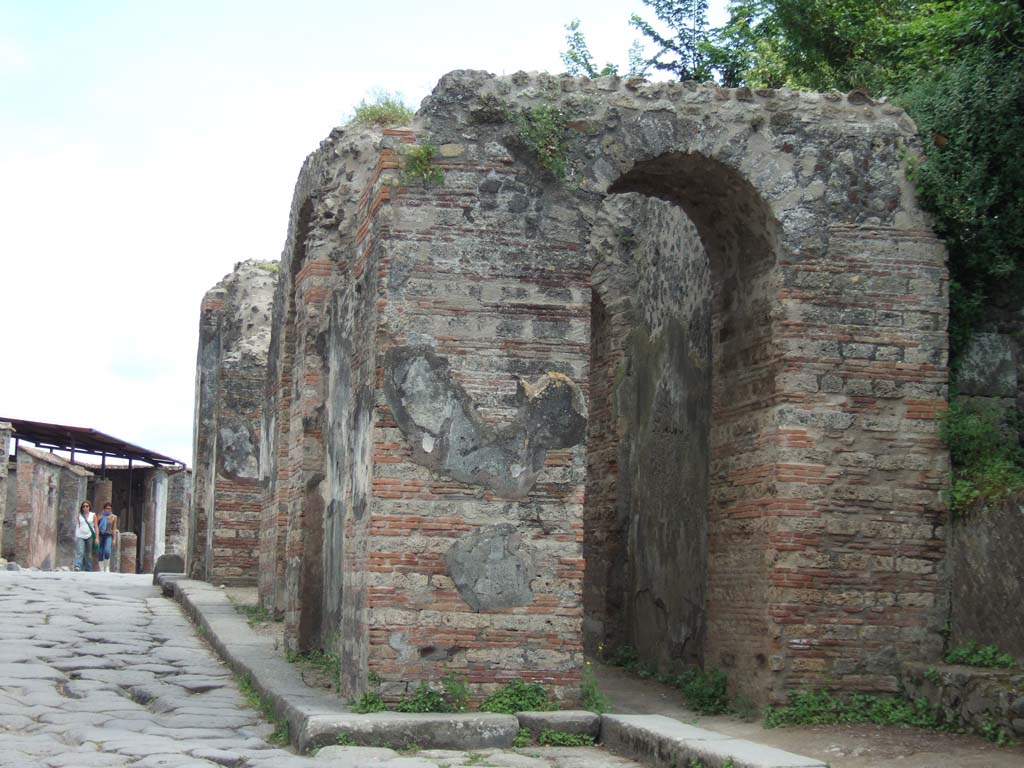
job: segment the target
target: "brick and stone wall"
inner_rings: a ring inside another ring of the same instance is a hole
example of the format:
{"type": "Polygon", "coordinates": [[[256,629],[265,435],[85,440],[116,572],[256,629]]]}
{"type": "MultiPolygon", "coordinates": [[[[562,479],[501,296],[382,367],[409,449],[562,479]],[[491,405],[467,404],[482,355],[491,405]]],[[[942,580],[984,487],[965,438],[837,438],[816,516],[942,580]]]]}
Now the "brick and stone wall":
{"type": "MultiPolygon", "coordinates": [[[[894,690],[899,660],[934,657],[942,644],[946,453],[936,432],[945,405],[947,286],[943,247],[928,231],[903,172],[903,155],[915,150],[913,126],[900,110],[864,97],[716,88],[679,83],[457,72],[443,78],[409,130],[335,131],[307,161],[299,178],[274,306],[262,433],[261,601],[284,613],[289,648],[327,647],[343,653],[344,695],[360,693],[370,672],[380,675],[390,698],[453,669],[483,693],[509,678],[539,679],[570,698],[579,679],[585,610],[589,635],[645,644],[645,654],[666,665],[696,661],[725,668],[736,691],[766,702],[827,675],[847,689],[894,690]],[[549,105],[566,114],[564,182],[543,171],[518,133],[516,116],[549,105]],[[430,143],[445,181],[425,188],[400,172],[407,152],[430,143]],[[586,459],[588,394],[592,456],[586,459]],[[632,198],[613,211],[609,198],[632,198]]],[[[195,534],[207,537],[216,451],[208,408],[197,407],[195,534]]],[[[223,386],[214,343],[218,297],[204,305],[197,402],[223,386]]]]}
{"type": "Polygon", "coordinates": [[[177,554],[184,557],[187,551],[189,514],[191,509],[192,479],[192,471],[187,469],[167,471],[168,478],[165,533],[165,544],[164,551],[169,554],[177,554]]]}
{"type": "Polygon", "coordinates": [[[189,570],[194,577],[231,585],[257,582],[259,520],[263,492],[259,480],[260,440],[269,335],[271,297],[276,279],[276,264],[246,260],[205,295],[201,308],[194,433],[192,513],[189,523],[189,570]]]}
{"type": "MultiPolygon", "coordinates": [[[[0,422],[0,557],[6,557],[6,549],[2,544],[4,533],[7,529],[8,491],[8,471],[10,451],[10,437],[13,430],[11,424],[7,422],[0,422]]],[[[12,521],[15,513],[13,504],[9,509],[12,521]]]]}
{"type": "Polygon", "coordinates": [[[62,566],[71,566],[73,561],[75,519],[81,502],[85,500],[89,471],[46,452],[20,445],[17,455],[17,499],[15,513],[15,541],[12,559],[24,567],[36,567],[42,570],[52,570],[62,566]]]}

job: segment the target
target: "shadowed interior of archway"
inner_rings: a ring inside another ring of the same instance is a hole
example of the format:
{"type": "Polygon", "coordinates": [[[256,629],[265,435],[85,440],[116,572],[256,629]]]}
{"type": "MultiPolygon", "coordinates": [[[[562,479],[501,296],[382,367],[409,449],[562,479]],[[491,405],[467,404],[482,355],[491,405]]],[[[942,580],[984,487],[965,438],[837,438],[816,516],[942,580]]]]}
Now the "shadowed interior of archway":
{"type": "Polygon", "coordinates": [[[591,652],[631,645],[643,659],[667,670],[698,664],[725,667],[754,675],[765,668],[767,573],[763,504],[771,495],[771,445],[764,439],[771,425],[777,355],[771,342],[778,224],[752,185],[720,161],[695,154],[672,153],[638,163],[609,188],[610,195],[590,242],[595,259],[592,325],[591,412],[584,547],[587,566],[584,594],[586,644],[591,652]]]}

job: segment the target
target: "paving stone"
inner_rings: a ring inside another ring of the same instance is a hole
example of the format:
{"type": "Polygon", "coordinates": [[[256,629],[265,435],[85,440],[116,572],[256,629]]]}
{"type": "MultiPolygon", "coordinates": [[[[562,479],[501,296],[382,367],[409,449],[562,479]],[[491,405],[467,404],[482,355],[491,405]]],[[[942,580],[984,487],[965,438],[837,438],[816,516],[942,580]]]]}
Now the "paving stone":
{"type": "MultiPolygon", "coordinates": [[[[300,756],[265,741],[274,728],[245,705],[230,670],[201,641],[176,604],[162,597],[146,576],[117,575],[88,581],[88,592],[95,601],[104,601],[103,610],[76,604],[84,580],[71,574],[21,572],[0,574],[0,653],[0,727],[3,731],[0,765],[39,768],[189,768],[313,768],[317,766],[336,768],[432,768],[472,764],[486,756],[507,768],[534,768],[533,758],[497,750],[466,752],[440,750],[405,757],[389,749],[329,747],[320,757],[300,756]],[[117,625],[96,626],[95,618],[117,614],[117,625]]],[[[245,644],[251,663],[294,671],[267,642],[245,644]]],[[[295,690],[304,711],[317,712],[321,696],[299,684],[295,690]]],[[[637,767],[629,762],[604,762],[593,756],[593,766],[637,767]]],[[[406,729],[419,718],[397,717],[406,729]]],[[[237,623],[234,610],[221,614],[237,623]]],[[[566,764],[559,768],[591,768],[566,764]]],[[[222,601],[222,592],[211,591],[222,601]]]]}
{"type": "Polygon", "coordinates": [[[319,761],[329,760],[332,768],[356,768],[362,766],[379,765],[384,762],[398,758],[399,754],[394,750],[386,748],[366,747],[327,746],[317,751],[316,756],[319,761]]]}

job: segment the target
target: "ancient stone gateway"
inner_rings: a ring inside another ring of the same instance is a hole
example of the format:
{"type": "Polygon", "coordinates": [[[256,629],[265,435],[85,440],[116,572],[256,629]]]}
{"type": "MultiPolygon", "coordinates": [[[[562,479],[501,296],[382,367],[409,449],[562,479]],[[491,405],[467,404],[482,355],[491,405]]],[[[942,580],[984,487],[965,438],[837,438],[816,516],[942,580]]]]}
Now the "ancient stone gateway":
{"type": "Polygon", "coordinates": [[[260,587],[263,603],[283,611],[291,647],[334,649],[342,655],[345,695],[358,694],[375,672],[389,697],[455,669],[483,693],[515,677],[543,681],[572,697],[585,651],[628,645],[664,669],[697,663],[724,668],[735,691],[763,702],[828,675],[847,689],[894,690],[898,661],[937,654],[941,644],[945,454],[936,432],[946,395],[947,284],[943,248],[929,231],[902,170],[914,127],[899,109],[866,98],[621,80],[455,72],[443,78],[408,130],[338,129],[309,157],[298,180],[274,308],[260,468],[266,493],[260,529],[260,587]],[[566,132],[543,135],[554,107],[567,119],[566,132]],[[444,172],[440,184],[422,172],[425,159],[444,172]]]}

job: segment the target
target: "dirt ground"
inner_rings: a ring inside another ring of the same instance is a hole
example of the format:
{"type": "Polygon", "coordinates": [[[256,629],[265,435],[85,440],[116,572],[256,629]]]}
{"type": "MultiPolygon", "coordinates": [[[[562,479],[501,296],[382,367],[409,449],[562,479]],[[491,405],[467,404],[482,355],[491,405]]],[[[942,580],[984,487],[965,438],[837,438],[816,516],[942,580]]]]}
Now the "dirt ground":
{"type": "MultiPolygon", "coordinates": [[[[827,762],[833,768],[1024,768],[1024,745],[999,747],[977,736],[940,733],[913,728],[866,725],[791,727],[766,729],[757,721],[747,721],[734,716],[702,716],[684,707],[679,692],[674,688],[634,677],[617,668],[594,664],[595,675],[602,691],[609,698],[612,712],[624,714],[661,714],[690,724],[783,749],[827,762]]],[[[254,629],[258,634],[274,638],[284,656],[283,625],[279,622],[256,623],[254,629]]],[[[251,588],[225,588],[227,595],[238,605],[256,605],[256,590],[251,588]]],[[[308,686],[331,689],[334,684],[320,670],[304,668],[303,677],[308,686]]]]}

